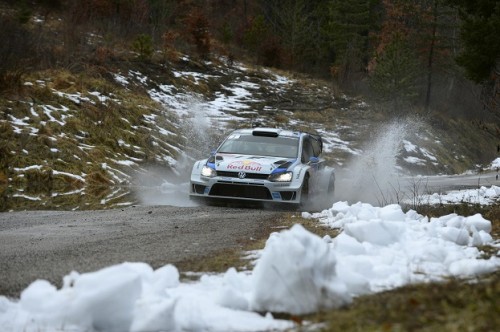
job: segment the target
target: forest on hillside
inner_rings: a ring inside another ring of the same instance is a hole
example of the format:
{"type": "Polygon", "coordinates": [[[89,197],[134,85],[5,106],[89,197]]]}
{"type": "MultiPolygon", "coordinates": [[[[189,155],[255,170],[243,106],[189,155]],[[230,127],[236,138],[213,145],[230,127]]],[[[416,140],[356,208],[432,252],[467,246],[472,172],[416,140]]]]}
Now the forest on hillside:
{"type": "Polygon", "coordinates": [[[500,2],[493,0],[162,0],[1,0],[0,8],[0,93],[11,93],[22,84],[22,77],[27,71],[55,68],[63,68],[73,71],[84,71],[90,66],[104,66],[115,61],[169,62],[180,53],[190,54],[201,60],[210,60],[214,54],[221,55],[230,63],[242,59],[261,65],[300,72],[330,80],[333,87],[376,100],[395,116],[405,112],[427,114],[431,112],[480,120],[500,119],[500,2]]]}

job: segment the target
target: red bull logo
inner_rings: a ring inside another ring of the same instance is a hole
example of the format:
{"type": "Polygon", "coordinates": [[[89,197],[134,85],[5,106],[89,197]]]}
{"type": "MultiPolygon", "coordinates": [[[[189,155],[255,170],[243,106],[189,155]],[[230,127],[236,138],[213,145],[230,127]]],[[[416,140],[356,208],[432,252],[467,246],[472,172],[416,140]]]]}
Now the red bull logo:
{"type": "Polygon", "coordinates": [[[231,163],[227,166],[227,169],[234,170],[250,171],[259,172],[262,170],[262,165],[256,162],[248,160],[243,160],[245,161],[235,161],[231,163]]]}

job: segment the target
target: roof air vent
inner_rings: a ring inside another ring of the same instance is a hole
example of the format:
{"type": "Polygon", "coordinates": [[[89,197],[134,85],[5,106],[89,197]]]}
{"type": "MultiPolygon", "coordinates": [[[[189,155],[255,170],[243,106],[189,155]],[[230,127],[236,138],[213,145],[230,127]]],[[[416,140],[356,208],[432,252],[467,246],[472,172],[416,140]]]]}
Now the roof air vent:
{"type": "Polygon", "coordinates": [[[274,137],[278,137],[279,135],[279,131],[278,129],[270,128],[257,128],[252,131],[253,136],[257,136],[274,137]]]}

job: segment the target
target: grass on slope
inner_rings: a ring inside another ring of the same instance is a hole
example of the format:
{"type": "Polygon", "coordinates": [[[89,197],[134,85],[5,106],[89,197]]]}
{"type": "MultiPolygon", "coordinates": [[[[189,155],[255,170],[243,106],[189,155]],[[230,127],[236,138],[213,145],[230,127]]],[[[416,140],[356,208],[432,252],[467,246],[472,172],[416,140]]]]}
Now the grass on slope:
{"type": "MultiPolygon", "coordinates": [[[[162,109],[142,91],[132,91],[103,78],[99,73],[73,74],[64,70],[37,72],[24,79],[31,84],[25,86],[18,100],[0,99],[3,115],[0,121],[0,152],[2,156],[0,163],[0,212],[13,208],[20,209],[19,204],[25,204],[25,208],[43,208],[53,192],[65,192],[90,187],[120,185],[127,180],[126,167],[120,164],[120,160],[136,160],[138,165],[160,162],[160,156],[176,157],[175,147],[182,143],[182,138],[172,135],[165,136],[155,125],[147,121],[147,117],[157,116],[162,109]],[[9,200],[5,197],[13,195],[30,196],[28,200],[9,200]]],[[[178,132],[172,124],[176,119],[162,112],[161,128],[174,133],[178,132]]],[[[104,197],[94,197],[96,203],[104,197]]],[[[97,206],[93,203],[88,208],[97,206]]]]}
{"type": "Polygon", "coordinates": [[[500,272],[496,272],[482,277],[478,281],[451,280],[439,283],[413,285],[390,291],[357,298],[349,307],[320,314],[313,318],[318,320],[328,322],[323,331],[458,331],[496,331],[500,325],[500,305],[498,299],[500,292],[500,272]]]}

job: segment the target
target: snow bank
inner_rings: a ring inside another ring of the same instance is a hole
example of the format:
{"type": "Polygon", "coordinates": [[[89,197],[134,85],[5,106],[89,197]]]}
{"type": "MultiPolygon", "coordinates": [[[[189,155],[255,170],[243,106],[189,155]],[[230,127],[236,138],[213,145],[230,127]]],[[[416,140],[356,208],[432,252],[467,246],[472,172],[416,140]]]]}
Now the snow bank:
{"type": "Polygon", "coordinates": [[[490,169],[495,170],[499,169],[500,167],[500,158],[495,158],[497,159],[493,160],[492,165],[491,163],[490,169]]]}
{"type": "MultiPolygon", "coordinates": [[[[37,280],[23,291],[18,301],[0,297],[0,331],[6,332],[11,331],[27,332],[64,331],[78,332],[99,331],[113,332],[174,331],[251,331],[282,330],[293,327],[293,322],[276,320],[270,315],[262,316],[247,309],[248,302],[244,302],[245,311],[230,308],[238,307],[238,296],[245,301],[244,296],[236,293],[232,295],[225,291],[232,279],[237,283],[250,285],[248,277],[231,269],[224,276],[203,276],[198,283],[180,283],[178,270],[170,264],[156,270],[144,263],[122,263],[92,273],[80,274],[74,272],[65,277],[63,287],[59,290],[45,280],[37,280]]],[[[239,293],[247,287],[237,288],[239,293]]]]}
{"type": "Polygon", "coordinates": [[[300,225],[295,225],[290,230],[271,236],[267,242],[263,253],[254,268],[253,275],[255,285],[251,297],[252,309],[259,311],[284,312],[295,314],[310,313],[325,308],[337,307],[348,302],[350,298],[344,283],[340,282],[336,276],[336,257],[328,244],[319,237],[307,231],[300,225]]]}
{"type": "Polygon", "coordinates": [[[496,257],[486,260],[477,259],[481,254],[477,246],[493,243],[490,235],[491,223],[479,214],[468,217],[452,214],[438,218],[429,218],[420,215],[414,211],[404,213],[399,205],[391,205],[384,207],[374,207],[368,204],[358,203],[350,206],[345,202],[337,202],[329,209],[317,214],[303,213],[304,218],[316,218],[327,226],[334,228],[344,228],[343,232],[332,241],[334,251],[337,255],[337,277],[348,284],[357,279],[357,286],[348,288],[352,291],[352,295],[359,295],[368,290],[372,292],[398,287],[409,283],[441,280],[448,276],[471,277],[496,270],[500,265],[500,259],[496,257]],[[466,264],[472,260],[475,264],[466,264]]]}
{"type": "Polygon", "coordinates": [[[58,290],[47,281],[37,280],[23,291],[19,300],[0,297],[0,331],[133,331],[258,331],[291,329],[294,323],[273,318],[271,312],[285,312],[293,314],[304,314],[327,308],[339,307],[349,302],[352,297],[397,287],[416,282],[438,281],[450,276],[459,277],[473,277],[500,268],[500,258],[480,259],[481,253],[477,246],[492,243],[491,223],[479,214],[468,217],[453,214],[438,218],[427,218],[413,211],[404,213],[399,205],[376,207],[361,203],[350,205],[345,202],[338,202],[329,209],[317,214],[303,213],[303,217],[316,219],[330,227],[344,229],[336,238],[319,237],[309,232],[299,225],[271,235],[256,261],[253,271],[239,272],[232,267],[224,274],[202,276],[198,282],[181,282],[176,268],[170,264],[156,270],[144,263],[124,263],[86,274],[71,273],[64,278],[62,288],[58,290]]]}
{"type": "MultiPolygon", "coordinates": [[[[438,204],[456,204],[465,203],[472,204],[489,205],[500,200],[500,187],[493,185],[489,187],[482,186],[478,189],[457,190],[448,192],[444,194],[438,194],[436,193],[428,195],[422,195],[417,198],[423,204],[437,205],[438,204]]],[[[409,200],[408,203],[412,203],[409,200]]]]}

